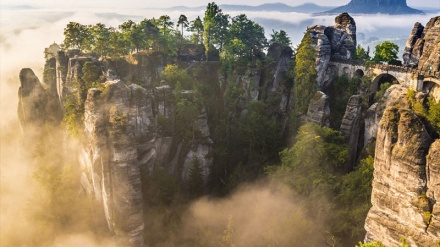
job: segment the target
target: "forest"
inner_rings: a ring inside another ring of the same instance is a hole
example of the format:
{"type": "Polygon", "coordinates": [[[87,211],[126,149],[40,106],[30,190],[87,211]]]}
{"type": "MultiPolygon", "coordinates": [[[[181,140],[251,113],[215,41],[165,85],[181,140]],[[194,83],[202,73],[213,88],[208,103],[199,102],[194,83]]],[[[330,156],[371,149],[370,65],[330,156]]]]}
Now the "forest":
{"type": "MultiPolygon", "coordinates": [[[[162,61],[163,68],[150,85],[142,85],[149,91],[166,83],[173,89],[169,100],[176,111],[172,119],[158,113],[157,120],[161,133],[171,133],[183,143],[192,143],[196,137],[196,123],[201,111],[206,110],[213,147],[211,154],[212,162],[209,176],[205,178],[199,160],[193,159],[187,182],[161,169],[155,169],[142,177],[143,212],[145,221],[144,246],[362,246],[383,246],[380,242],[362,244],[365,234],[364,223],[370,206],[374,165],[375,141],[360,149],[355,164],[349,164],[349,145],[339,131],[350,96],[358,94],[364,98],[363,112],[374,102],[379,102],[393,81],[382,83],[379,91],[371,93],[369,88],[372,78],[362,77],[335,76],[327,90],[330,100],[330,121],[328,127],[305,121],[310,101],[317,98],[317,73],[315,63],[316,52],[309,34],[289,34],[305,36],[297,47],[292,47],[289,36],[284,30],[273,30],[268,36],[262,26],[242,14],[233,17],[223,12],[213,1],[207,5],[204,16],[189,21],[182,13],[175,24],[168,15],[136,22],[129,20],[116,27],[108,27],[100,22],[92,26],[70,21],[65,28],[61,50],[93,58],[102,63],[121,64],[120,70],[138,55],[162,61]],[[295,206],[285,219],[276,219],[274,224],[270,223],[257,244],[236,236],[242,233],[239,214],[233,213],[216,221],[214,227],[203,221],[188,223],[188,212],[201,203],[226,199],[238,194],[254,193],[255,188],[270,195],[279,193],[294,198],[295,206]],[[244,76],[261,71],[261,78],[275,69],[275,59],[269,55],[277,49],[290,54],[289,68],[283,75],[281,88],[291,96],[286,112],[278,110],[281,98],[261,86],[253,89],[259,92],[257,97],[246,96],[246,89],[239,83],[244,76]]],[[[45,191],[36,198],[41,206],[32,216],[41,226],[39,236],[28,240],[39,246],[50,246],[57,235],[63,232],[75,232],[86,229],[101,238],[106,238],[105,223],[94,219],[96,202],[84,192],[78,193],[80,172],[77,166],[77,158],[66,158],[69,152],[56,145],[45,145],[56,142],[43,133],[56,131],[46,126],[31,154],[38,164],[34,179],[45,191]]],[[[105,78],[98,62],[86,62],[81,69],[82,78],[71,86],[74,93],[65,99],[62,126],[69,132],[69,138],[81,142],[84,138],[85,99],[90,89],[96,88],[106,94],[105,78]]],[[[388,40],[375,47],[372,57],[368,48],[357,45],[355,61],[367,65],[376,63],[401,64],[397,57],[399,47],[388,40]]],[[[440,105],[433,97],[424,103],[416,101],[414,92],[408,91],[408,99],[413,110],[431,126],[435,136],[440,130],[440,105]]],[[[55,80],[53,68],[47,64],[44,69],[44,82],[55,80]]],[[[123,126],[127,123],[122,114],[113,120],[123,126]]],[[[46,60],[55,56],[46,50],[46,60]]],[[[402,247],[407,246],[402,235],[402,247]]],[[[23,240],[13,239],[18,243],[23,240]]]]}

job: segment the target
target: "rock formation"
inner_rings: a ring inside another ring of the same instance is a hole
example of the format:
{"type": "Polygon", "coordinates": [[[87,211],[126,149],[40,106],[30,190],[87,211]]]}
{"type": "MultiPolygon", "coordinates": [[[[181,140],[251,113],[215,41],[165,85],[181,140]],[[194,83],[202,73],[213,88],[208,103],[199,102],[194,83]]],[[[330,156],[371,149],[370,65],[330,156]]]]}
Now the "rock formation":
{"type": "Polygon", "coordinates": [[[18,110],[18,116],[23,130],[26,134],[26,130],[30,130],[30,126],[41,127],[46,123],[59,123],[61,116],[61,109],[56,99],[52,98],[50,88],[47,91],[40,82],[38,78],[31,69],[25,68],[20,71],[19,79],[20,77],[20,86],[18,94],[19,95],[18,110]]]}
{"type": "Polygon", "coordinates": [[[309,106],[306,117],[307,122],[312,122],[318,125],[322,126],[326,126],[328,127],[330,125],[329,120],[330,115],[329,98],[327,95],[320,91],[317,91],[310,101],[309,106]]]}
{"type": "Polygon", "coordinates": [[[351,164],[355,164],[357,158],[359,137],[359,133],[361,128],[362,114],[362,97],[359,95],[354,95],[350,97],[350,98],[347,104],[346,110],[342,121],[340,129],[341,133],[345,138],[349,146],[350,150],[349,158],[348,163],[346,167],[347,170],[352,169],[351,164]]]}
{"type": "Polygon", "coordinates": [[[434,236],[437,240],[440,239],[440,185],[440,140],[436,140],[431,146],[427,158],[427,164],[426,168],[427,184],[428,189],[427,190],[426,195],[430,200],[432,215],[427,231],[430,235],[434,236]]]}
{"type": "MultiPolygon", "coordinates": [[[[411,246],[434,246],[438,238],[437,212],[433,212],[433,208],[437,208],[435,193],[437,186],[436,178],[438,177],[435,158],[437,154],[437,145],[430,146],[432,139],[426,130],[422,121],[412,112],[406,109],[406,88],[396,85],[390,88],[385,95],[383,100],[374,107],[376,114],[383,112],[383,117],[376,117],[372,114],[365,119],[381,119],[377,127],[376,147],[375,152],[373,189],[371,201],[373,205],[368,214],[365,225],[367,232],[365,241],[381,241],[387,246],[399,245],[403,236],[411,246]],[[430,152],[427,163],[428,150],[430,152]]],[[[370,122],[367,126],[374,126],[370,122]]]]}
{"type": "Polygon", "coordinates": [[[407,41],[403,56],[404,65],[409,66],[418,67],[419,70],[434,71],[432,72],[440,71],[440,36],[438,35],[440,32],[440,16],[436,16],[438,17],[431,18],[425,27],[417,22],[414,27],[407,41]]]}
{"type": "Polygon", "coordinates": [[[312,41],[316,51],[317,51],[316,63],[317,69],[317,74],[318,90],[324,90],[328,87],[331,80],[331,71],[327,71],[330,60],[335,61],[348,62],[354,59],[354,55],[356,50],[356,24],[353,18],[346,13],[342,13],[335,18],[335,26],[327,27],[319,25],[308,27],[307,32],[312,37],[312,41]]]}
{"type": "Polygon", "coordinates": [[[407,103],[406,98],[407,88],[397,84],[393,85],[387,90],[382,98],[379,102],[374,104],[370,106],[370,108],[366,111],[364,119],[365,123],[364,138],[364,146],[367,146],[374,137],[376,136],[379,124],[379,123],[386,108],[399,106],[403,107],[407,107],[407,103]]]}
{"type": "Polygon", "coordinates": [[[406,0],[377,0],[373,1],[369,0],[351,0],[348,4],[328,11],[324,12],[324,14],[337,14],[343,12],[348,12],[354,14],[379,14],[377,13],[394,15],[409,14],[423,14],[423,12],[419,10],[414,9],[407,6],[406,0]]]}
{"type": "MultiPolygon", "coordinates": [[[[152,80],[156,80],[163,66],[160,59],[151,64],[146,56],[138,53],[133,56],[143,63],[131,64],[122,59],[117,64],[109,61],[99,61],[89,56],[79,56],[74,51],[66,53],[60,50],[55,58],[51,56],[46,63],[45,79],[47,90],[30,69],[23,69],[20,73],[20,81],[18,114],[24,131],[31,131],[30,126],[40,127],[49,122],[56,126],[61,120],[61,104],[78,102],[77,107],[83,107],[83,113],[79,111],[74,114],[84,114],[77,119],[83,119],[81,133],[81,147],[79,155],[82,169],[81,184],[87,193],[94,196],[101,205],[101,212],[97,212],[96,216],[105,218],[110,232],[118,236],[118,241],[125,246],[142,246],[145,223],[143,211],[144,203],[142,187],[143,179],[157,169],[161,170],[184,181],[189,181],[189,172],[196,158],[200,164],[203,178],[207,180],[212,163],[211,152],[213,143],[211,139],[206,110],[201,106],[198,117],[194,121],[192,140],[185,140],[177,136],[174,124],[175,108],[173,101],[174,95],[170,86],[165,83],[152,88],[152,80]],[[83,76],[85,62],[91,62],[98,70],[98,76],[107,80],[96,88],[85,90],[86,86],[83,76]],[[140,84],[135,84],[126,79],[135,80],[140,84]]],[[[190,100],[191,91],[186,91],[181,94],[190,100]]],[[[65,109],[65,114],[73,114],[65,109]]]]}

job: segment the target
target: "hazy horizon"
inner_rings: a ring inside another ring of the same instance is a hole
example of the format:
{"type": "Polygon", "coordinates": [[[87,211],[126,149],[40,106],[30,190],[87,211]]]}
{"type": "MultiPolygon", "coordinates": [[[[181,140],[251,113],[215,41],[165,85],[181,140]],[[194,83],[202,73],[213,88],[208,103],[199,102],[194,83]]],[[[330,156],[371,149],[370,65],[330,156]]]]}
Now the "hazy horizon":
{"type": "MultiPolygon", "coordinates": [[[[47,7],[68,7],[86,8],[102,6],[112,7],[135,8],[141,7],[146,8],[164,8],[176,6],[186,6],[190,7],[201,6],[205,6],[209,1],[195,0],[188,2],[184,2],[177,0],[160,1],[160,2],[152,0],[131,0],[127,1],[113,0],[99,0],[91,2],[86,0],[70,1],[62,0],[54,2],[50,0],[28,1],[0,0],[0,6],[11,5],[27,5],[47,7]]],[[[292,6],[301,5],[307,3],[312,3],[324,6],[339,6],[347,4],[351,1],[349,0],[336,0],[332,1],[324,0],[292,0],[288,1],[284,0],[277,0],[273,1],[263,0],[255,0],[251,2],[243,0],[223,0],[214,2],[220,5],[224,4],[245,5],[250,5],[254,6],[266,3],[283,3],[292,6]]],[[[409,7],[425,7],[440,8],[440,1],[434,0],[425,0],[422,2],[418,0],[406,0],[409,7]]]]}

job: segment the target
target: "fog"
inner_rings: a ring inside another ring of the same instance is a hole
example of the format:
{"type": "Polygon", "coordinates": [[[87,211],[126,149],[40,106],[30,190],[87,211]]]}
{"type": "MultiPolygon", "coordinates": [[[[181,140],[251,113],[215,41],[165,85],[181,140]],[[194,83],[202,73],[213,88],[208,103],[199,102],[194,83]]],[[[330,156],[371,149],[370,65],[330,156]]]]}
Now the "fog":
{"type": "MultiPolygon", "coordinates": [[[[158,17],[163,14],[170,15],[175,21],[181,13],[155,10],[129,9],[107,9],[103,8],[86,10],[54,8],[31,10],[1,10],[0,19],[1,32],[0,37],[0,160],[0,191],[1,195],[0,208],[0,246],[32,246],[43,238],[52,237],[52,246],[81,246],[85,247],[98,246],[111,246],[114,241],[103,233],[96,233],[86,225],[96,226],[101,223],[87,221],[88,216],[93,217],[87,210],[78,212],[77,219],[65,233],[37,221],[35,217],[44,205],[44,191],[35,180],[35,174],[43,164],[61,160],[75,163],[76,158],[69,155],[76,153],[77,145],[67,138],[41,139],[47,149],[54,152],[42,158],[35,158],[36,143],[32,143],[32,139],[22,133],[17,117],[17,93],[19,86],[18,74],[21,68],[32,68],[41,81],[44,58],[43,50],[53,42],[63,43],[63,30],[68,22],[75,21],[84,24],[93,24],[100,22],[110,26],[117,26],[128,19],[139,21],[145,18],[158,17]],[[56,148],[63,140],[67,145],[56,148]]],[[[325,236],[315,236],[320,224],[304,214],[304,209],[298,204],[303,199],[292,197],[293,193],[285,188],[278,186],[269,187],[258,184],[243,187],[226,199],[216,200],[205,198],[191,204],[182,216],[183,234],[175,237],[180,240],[198,233],[198,229],[207,229],[205,233],[223,237],[217,241],[229,241],[240,246],[257,246],[263,242],[279,241],[280,246],[284,243],[311,241],[311,245],[322,242],[325,236]]],[[[374,16],[354,16],[358,29],[358,33],[364,33],[366,37],[377,37],[382,40],[398,38],[405,41],[415,22],[427,23],[432,16],[425,15],[395,16],[376,15],[374,16]]],[[[295,47],[300,41],[307,25],[334,25],[334,16],[314,16],[299,13],[257,12],[247,12],[248,17],[262,23],[268,36],[272,29],[286,29],[295,47]]],[[[203,11],[185,12],[189,20],[203,15],[203,11]]],[[[239,14],[238,12],[226,12],[232,16],[239,14]]],[[[54,134],[59,130],[47,130],[54,134]]],[[[52,164],[56,167],[62,164],[52,164]]],[[[71,196],[76,198],[78,193],[71,196]]],[[[73,174],[79,172],[74,169],[73,174]]]]}

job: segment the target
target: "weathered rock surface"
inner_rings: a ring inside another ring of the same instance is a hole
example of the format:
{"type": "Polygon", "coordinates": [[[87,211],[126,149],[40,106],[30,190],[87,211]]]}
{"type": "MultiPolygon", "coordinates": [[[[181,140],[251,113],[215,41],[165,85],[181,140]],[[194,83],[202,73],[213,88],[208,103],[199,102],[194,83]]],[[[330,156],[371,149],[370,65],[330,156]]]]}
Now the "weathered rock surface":
{"type": "Polygon", "coordinates": [[[407,93],[408,89],[398,84],[395,84],[388,88],[383,97],[379,102],[372,105],[367,111],[364,118],[365,123],[364,138],[364,146],[367,146],[372,139],[376,136],[379,123],[386,108],[399,106],[405,108],[409,107],[406,98],[407,93]]]}
{"type": "Polygon", "coordinates": [[[425,70],[440,71],[440,35],[439,37],[440,29],[440,16],[436,16],[438,17],[431,18],[425,27],[417,22],[414,27],[407,41],[403,56],[404,61],[404,65],[409,66],[417,66],[421,70],[425,70]]]}
{"type": "Polygon", "coordinates": [[[309,106],[306,117],[306,121],[315,123],[316,124],[322,126],[327,126],[327,128],[330,124],[329,120],[330,114],[329,97],[321,91],[317,91],[310,101],[309,106]]]}
{"type": "Polygon", "coordinates": [[[104,214],[110,230],[118,235],[122,243],[128,243],[134,246],[142,246],[144,226],[142,188],[142,177],[152,173],[153,169],[162,169],[173,175],[181,177],[183,181],[187,181],[190,168],[194,159],[199,159],[204,177],[208,177],[212,160],[210,154],[212,146],[206,111],[202,110],[194,125],[194,139],[192,143],[185,143],[174,135],[173,117],[175,109],[171,106],[172,92],[168,85],[162,85],[155,88],[153,93],[136,84],[127,85],[121,80],[106,82],[106,88],[103,93],[97,89],[89,89],[85,106],[85,134],[86,142],[81,153],[81,158],[84,171],[82,178],[83,187],[94,195],[98,201],[102,202],[104,214]]]}
{"type": "Polygon", "coordinates": [[[342,13],[335,18],[335,26],[327,27],[319,25],[308,27],[307,32],[311,36],[314,47],[317,52],[316,62],[318,90],[323,90],[328,87],[331,79],[332,79],[327,70],[330,61],[339,61],[346,62],[351,61],[354,57],[356,46],[356,24],[353,18],[346,13],[342,13]]]}
{"type": "Polygon", "coordinates": [[[38,78],[31,69],[25,68],[20,71],[19,77],[20,81],[20,86],[18,94],[19,98],[18,107],[18,115],[22,129],[25,133],[29,130],[31,125],[35,127],[42,127],[46,123],[58,123],[61,119],[61,109],[59,104],[56,99],[52,98],[50,89],[46,90],[40,82],[38,78]]]}
{"type": "Polygon", "coordinates": [[[346,110],[342,121],[340,129],[341,133],[345,138],[349,146],[350,151],[349,158],[346,168],[348,170],[352,168],[356,161],[359,141],[359,135],[361,127],[362,115],[362,97],[359,95],[354,95],[350,97],[350,98],[347,104],[346,110]]]}
{"type": "Polygon", "coordinates": [[[406,66],[417,66],[419,60],[421,56],[422,55],[424,42],[422,37],[423,35],[424,26],[421,23],[417,22],[416,23],[406,43],[406,45],[404,49],[403,58],[403,64],[406,66]]]}
{"type": "Polygon", "coordinates": [[[291,79],[288,78],[287,74],[291,67],[291,62],[293,58],[293,52],[290,47],[278,44],[272,44],[268,50],[268,55],[274,62],[263,71],[260,84],[264,85],[266,92],[266,96],[265,100],[260,97],[260,100],[264,100],[267,104],[271,105],[273,116],[279,121],[283,123],[284,130],[287,128],[288,122],[289,105],[291,88],[291,79]]]}
{"type": "Polygon", "coordinates": [[[426,190],[427,183],[426,170],[426,157],[432,140],[419,118],[410,111],[402,108],[388,107],[385,111],[378,127],[374,166],[373,188],[371,201],[373,205],[368,214],[365,225],[367,233],[365,241],[381,241],[387,246],[399,245],[403,235],[411,246],[435,246],[437,237],[426,231],[428,225],[424,218],[424,212],[430,208],[422,207],[421,201],[426,190]]]}
{"type": "Polygon", "coordinates": [[[373,1],[357,0],[353,0],[348,3],[349,4],[324,12],[328,14],[335,13],[347,12],[355,14],[376,14],[378,13],[395,15],[406,14],[423,14],[423,12],[419,10],[414,9],[407,6],[406,0],[377,0],[373,1]]]}
{"type": "Polygon", "coordinates": [[[426,177],[427,176],[427,188],[426,196],[430,199],[432,216],[427,232],[431,235],[433,235],[436,239],[440,239],[440,140],[436,140],[431,146],[427,158],[426,177]]]}

